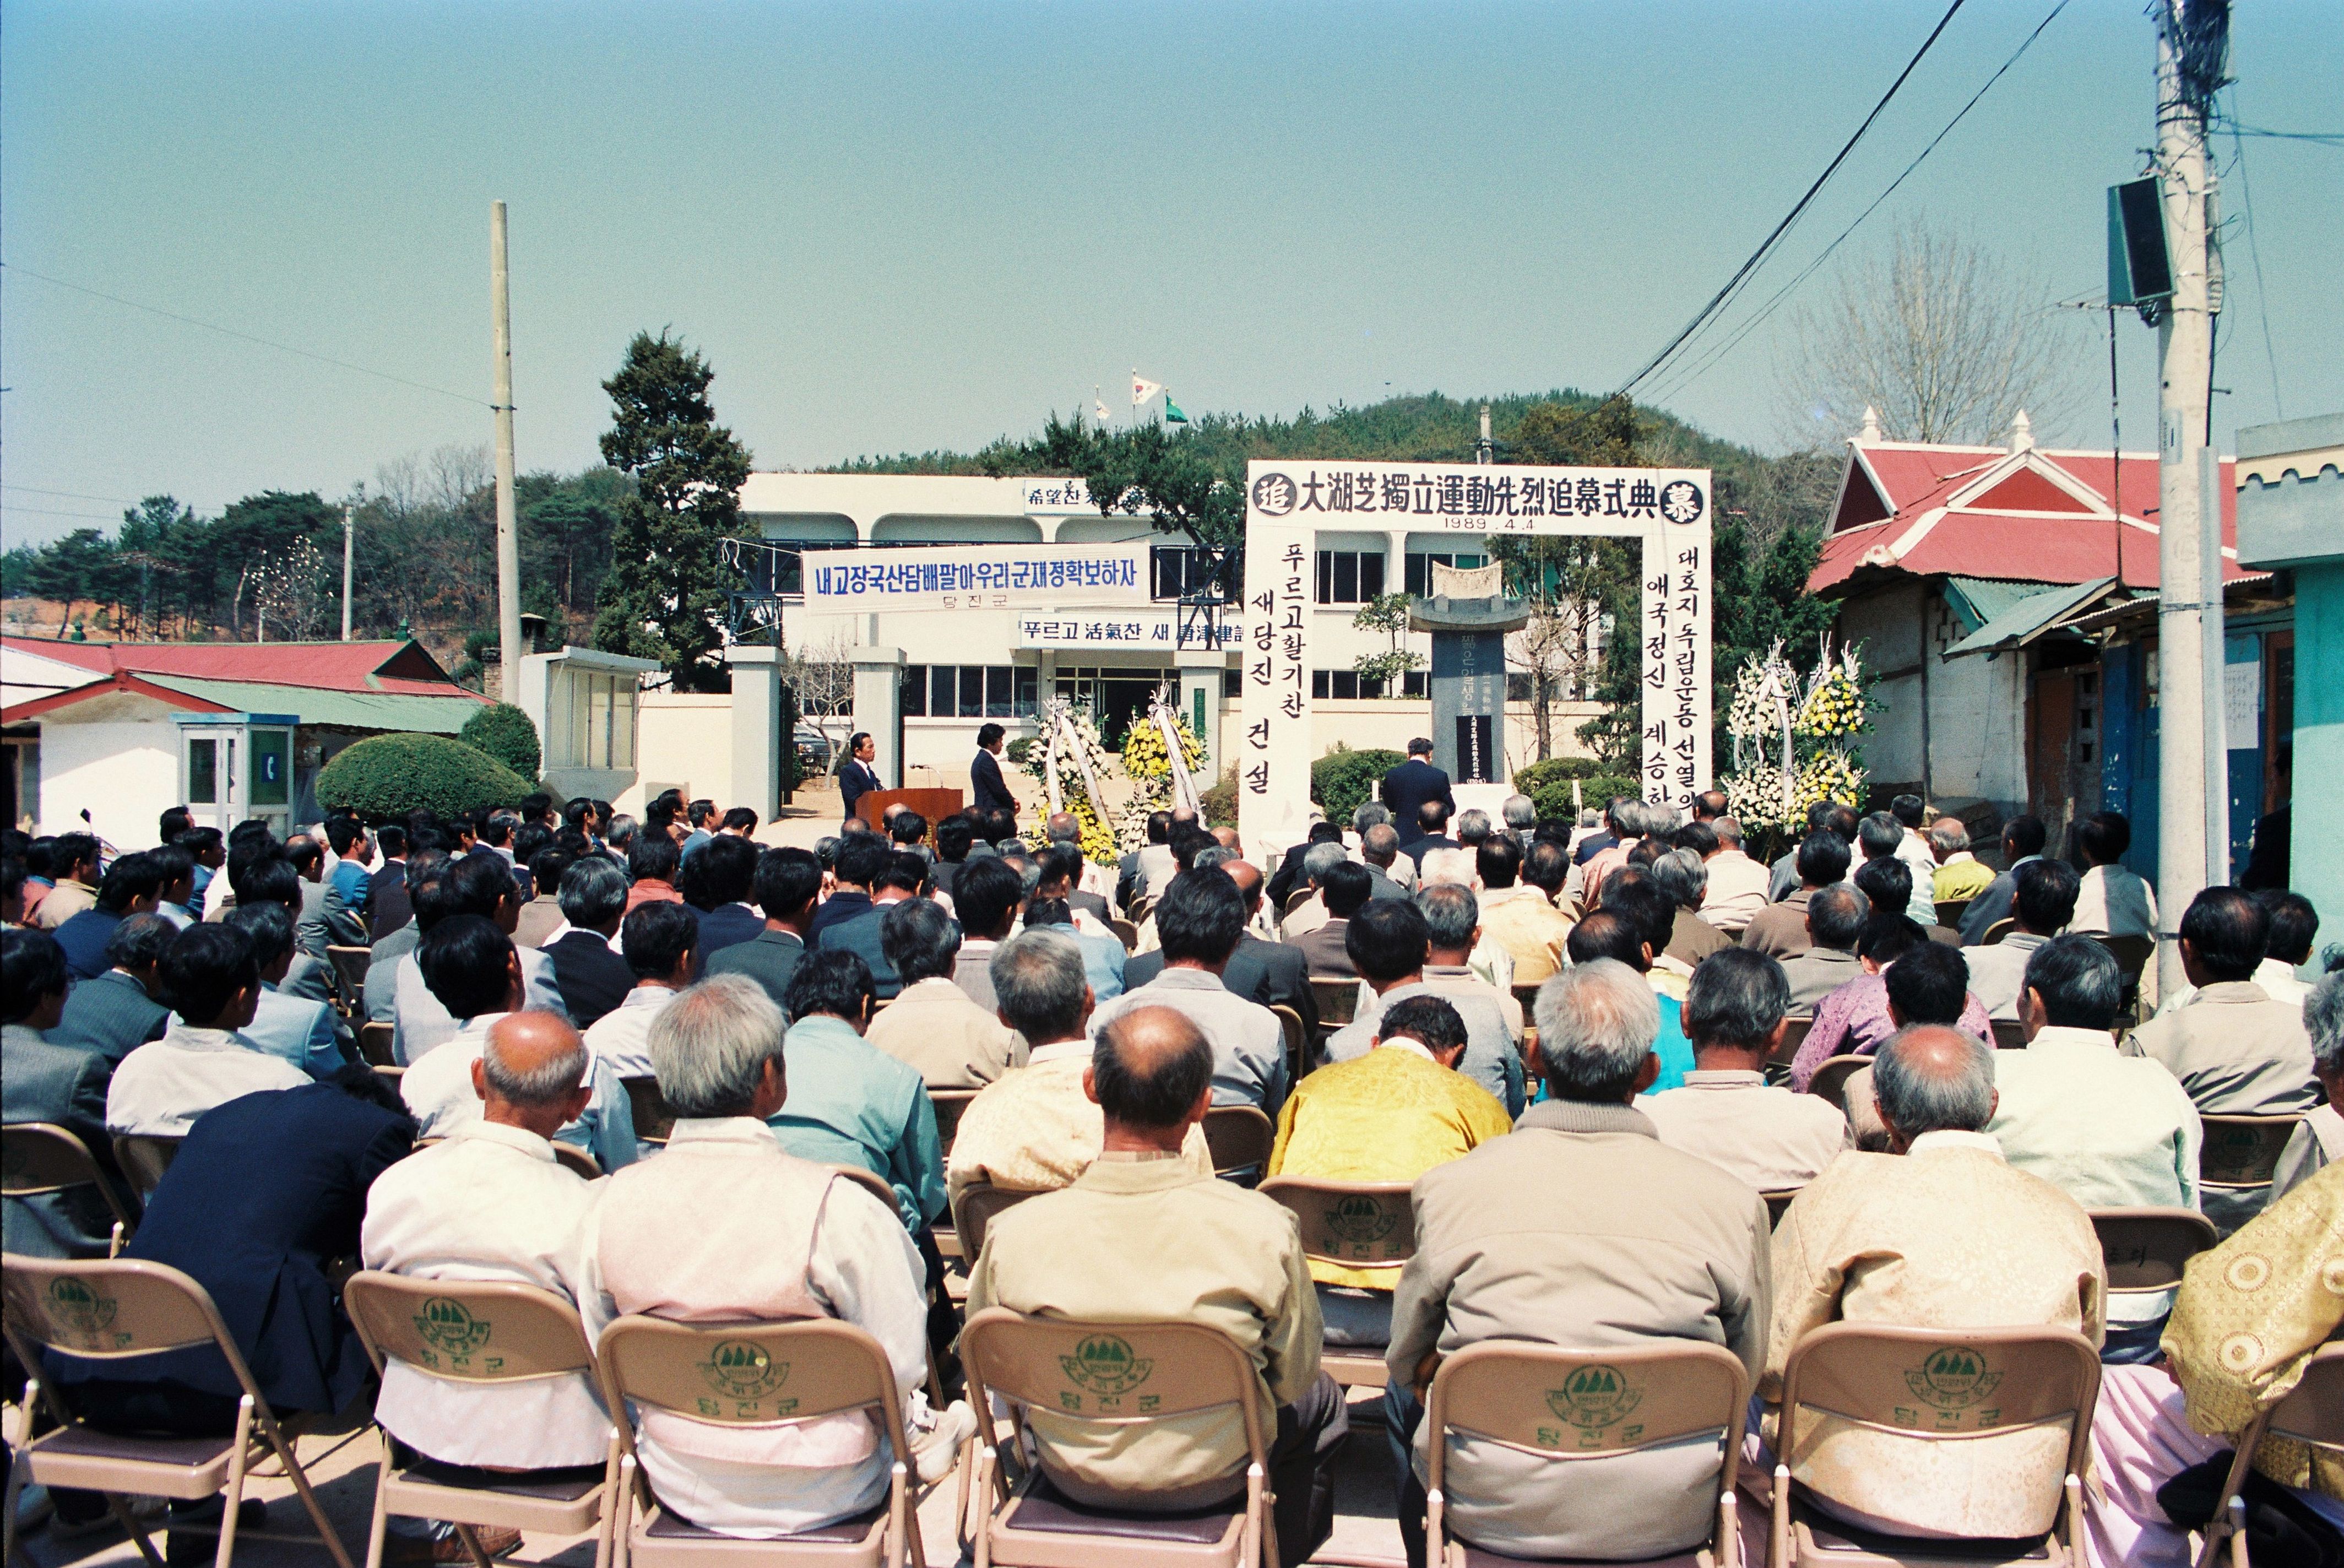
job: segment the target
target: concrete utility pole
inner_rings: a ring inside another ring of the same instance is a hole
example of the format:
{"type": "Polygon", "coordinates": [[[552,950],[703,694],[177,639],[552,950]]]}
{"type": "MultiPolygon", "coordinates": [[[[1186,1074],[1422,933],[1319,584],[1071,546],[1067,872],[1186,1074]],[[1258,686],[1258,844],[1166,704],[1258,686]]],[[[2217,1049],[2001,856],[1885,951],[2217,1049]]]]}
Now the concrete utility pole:
{"type": "Polygon", "coordinates": [[[491,208],[492,309],[494,341],[495,484],[500,700],[510,704],[517,700],[520,687],[520,633],[510,316],[506,203],[497,199],[491,208]]]}
{"type": "Polygon", "coordinates": [[[2214,174],[2206,155],[2204,105],[2192,102],[2184,71],[2184,22],[2188,12],[2223,0],[2157,0],[2158,170],[2174,291],[2160,318],[2159,682],[2158,977],[2162,995],[2185,984],[2177,944],[2178,925],[2189,903],[2210,882],[2227,882],[2227,754],[2221,730],[2222,609],[2218,455],[2211,450],[2209,379],[2213,334],[2208,224],[2214,174]]]}
{"type": "Polygon", "coordinates": [[[1494,463],[1494,446],[1491,429],[1491,409],[1486,404],[1480,409],[1480,433],[1475,450],[1477,464],[1488,465],[1494,463]]]}
{"type": "Polygon", "coordinates": [[[344,509],[344,543],[342,582],[340,638],[345,642],[352,640],[351,599],[354,526],[353,508],[347,502],[344,509]]]}

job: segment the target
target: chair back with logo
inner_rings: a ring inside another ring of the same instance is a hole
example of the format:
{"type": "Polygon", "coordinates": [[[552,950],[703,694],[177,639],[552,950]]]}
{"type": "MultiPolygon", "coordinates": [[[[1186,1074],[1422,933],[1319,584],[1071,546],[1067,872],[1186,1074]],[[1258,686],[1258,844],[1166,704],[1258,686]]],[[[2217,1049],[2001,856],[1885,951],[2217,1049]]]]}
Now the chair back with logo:
{"type": "Polygon", "coordinates": [[[2267,1204],[2278,1158],[2302,1117],[2298,1112],[2269,1115],[2205,1114],[2200,1153],[2200,1206],[2220,1236],[2227,1237],[2260,1213],[2267,1204]]]}
{"type": "Polygon", "coordinates": [[[359,1027],[358,1042],[362,1060],[369,1065],[380,1068],[399,1066],[394,1054],[394,1025],[388,1022],[368,1022],[359,1027]]]}
{"type": "Polygon", "coordinates": [[[106,1178],[88,1147],[68,1128],[52,1123],[13,1123],[0,1128],[0,1196],[18,1199],[48,1196],[84,1187],[96,1187],[113,1219],[113,1250],[117,1251],[136,1224],[111,1180],[106,1178]]]}
{"type": "Polygon", "coordinates": [[[1874,1067],[1874,1057],[1866,1055],[1843,1055],[1831,1057],[1819,1067],[1810,1082],[1807,1091],[1844,1111],[1847,1080],[1857,1073],[1874,1067]]]}
{"type": "Polygon", "coordinates": [[[1714,1431],[1720,1443],[1716,1545],[1735,1538],[1735,1480],[1746,1421],[1749,1387],[1746,1371],[1738,1357],[1716,1345],[1689,1340],[1663,1340],[1597,1351],[1509,1341],[1483,1341],[1442,1361],[1428,1391],[1425,1421],[1430,1424],[1427,1534],[1430,1542],[1446,1541],[1448,1436],[1454,1431],[1562,1462],[1628,1452],[1714,1431]]]}
{"type": "Polygon", "coordinates": [[[2216,1561],[2227,1539],[2233,1568],[2250,1568],[2241,1492],[2258,1450],[2266,1439],[2278,1438],[2327,1450],[2331,1456],[2344,1450],[2344,1344],[2329,1344],[2307,1360],[2294,1390],[2258,1415],[2239,1437],[2218,1506],[2205,1532],[2204,1548],[2197,1562],[2209,1565],[2216,1561]]]}
{"type": "Polygon", "coordinates": [[[1252,1105],[1215,1106],[1208,1110],[1202,1127],[1217,1175],[1266,1167],[1275,1143],[1275,1126],[1265,1113],[1252,1105]]]}
{"type": "Polygon", "coordinates": [[[2170,1290],[2180,1283],[2188,1259],[2217,1245],[2216,1228],[2198,1210],[2180,1208],[2138,1207],[2092,1210],[2089,1215],[2102,1251],[2111,1293],[2143,1294],[2170,1290]]]}
{"type": "Polygon", "coordinates": [[[182,1138],[161,1135],[116,1135],[112,1144],[116,1164],[142,1201],[151,1197],[178,1151],[182,1138]]]}
{"type": "MultiPolygon", "coordinates": [[[[2077,1547],[2083,1473],[2100,1378],[2097,1351],[2074,1331],[2045,1328],[1931,1329],[1836,1321],[1802,1335],[1783,1368],[1782,1408],[1784,1434],[1798,1431],[1801,1415],[1810,1411],[1855,1421],[1896,1436],[1925,1442],[1955,1442],[2057,1421],[2069,1429],[2062,1498],[2045,1498],[2041,1512],[2054,1520],[2052,1537],[2071,1558],[2077,1547]]],[[[1863,1561],[1818,1545],[1807,1521],[1793,1522],[1793,1487],[1787,1462],[1796,1441],[1785,1435],[1773,1484],[1774,1563],[1790,1568],[1800,1563],[1863,1561]]],[[[2020,1484],[2019,1477],[1988,1473],[1977,1482],[2007,1492],[2020,1484]]],[[[1930,1542],[1914,1541],[1914,1557],[1929,1560],[1930,1542]]]]}
{"type": "Polygon", "coordinates": [[[663,1147],[671,1135],[675,1117],[664,1099],[655,1076],[642,1075],[622,1077],[621,1082],[628,1096],[638,1141],[663,1147]]]}
{"type": "MultiPolygon", "coordinates": [[[[1263,1563],[1268,1524],[1267,1426],[1258,1377],[1248,1354],[1227,1336],[1201,1325],[1185,1322],[1114,1323],[1044,1320],[994,1308],[971,1316],[959,1341],[973,1409],[986,1410],[991,1397],[1005,1401],[1018,1428],[1027,1431],[1031,1411],[1120,1429],[1217,1411],[1229,1411],[1242,1425],[1248,1455],[1242,1507],[1233,1502],[1227,1516],[1173,1516],[1157,1531],[1131,1511],[1089,1511],[1034,1492],[1039,1477],[1029,1469],[1013,1487],[1009,1468],[1026,1450],[1022,1444],[998,1442],[988,1422],[979,1435],[976,1561],[1004,1563],[1070,1564],[1112,1561],[1123,1568],[1195,1563],[1263,1563]]],[[[1040,1472],[1050,1468],[1045,1449],[1040,1472]]]]}
{"type": "MultiPolygon", "coordinates": [[[[1363,1183],[1278,1175],[1264,1180],[1258,1189],[1296,1215],[1301,1244],[1308,1259],[1369,1272],[1377,1281],[1366,1288],[1391,1291],[1416,1247],[1409,1183],[1363,1183]]],[[[1321,1365],[1344,1387],[1381,1387],[1389,1381],[1382,1348],[1370,1345],[1329,1345],[1322,1351],[1321,1365]]]]}
{"type": "Polygon", "coordinates": [[[1355,976],[1314,976],[1310,980],[1319,1017],[1319,1027],[1322,1032],[1331,1032],[1353,1022],[1356,1017],[1361,982],[1355,976]]]}
{"type": "Polygon", "coordinates": [[[935,1114],[940,1154],[949,1155],[961,1118],[979,1090],[973,1088],[933,1088],[928,1091],[935,1114]]]}
{"type": "Polygon", "coordinates": [[[1039,1194],[1031,1191],[1000,1189],[986,1181],[975,1181],[965,1186],[952,1201],[951,1209],[955,1229],[964,1257],[973,1260],[981,1253],[985,1231],[994,1218],[1010,1207],[1039,1194]]]}

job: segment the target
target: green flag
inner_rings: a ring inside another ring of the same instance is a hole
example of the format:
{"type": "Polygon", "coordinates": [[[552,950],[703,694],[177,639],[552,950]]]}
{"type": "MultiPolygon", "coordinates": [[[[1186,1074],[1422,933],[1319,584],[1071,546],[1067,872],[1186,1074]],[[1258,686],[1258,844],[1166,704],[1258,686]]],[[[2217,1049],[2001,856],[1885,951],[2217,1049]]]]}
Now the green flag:
{"type": "Polygon", "coordinates": [[[1187,415],[1171,400],[1167,389],[1165,395],[1165,419],[1167,422],[1188,423],[1187,415]]]}

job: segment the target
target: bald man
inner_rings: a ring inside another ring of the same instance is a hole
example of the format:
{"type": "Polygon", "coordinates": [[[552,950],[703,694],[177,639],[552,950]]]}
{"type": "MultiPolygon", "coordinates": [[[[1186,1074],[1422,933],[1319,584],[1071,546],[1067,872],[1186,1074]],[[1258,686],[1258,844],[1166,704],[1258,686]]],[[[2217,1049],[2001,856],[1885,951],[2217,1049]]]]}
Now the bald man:
{"type": "MultiPolygon", "coordinates": [[[[2006,1165],[1997,1141],[1984,1131],[1996,1107],[1994,1049],[1952,1027],[1924,1024],[1901,1030],[1880,1048],[1872,1077],[1892,1153],[1845,1152],[1798,1194],[1773,1234],[1774,1307],[1762,1398],[1768,1403],[1764,1439],[1776,1442],[1783,1367],[1802,1336],[1827,1323],[1846,1320],[1957,1332],[1969,1328],[2037,1326],[2072,1330],[2099,1347],[2105,1331],[2106,1266],[2086,1211],[2056,1186],[2006,1165]]],[[[1853,1524],[1891,1533],[2019,1538],[2048,1530],[2060,1504],[2067,1441],[2064,1428],[2034,1426],[1946,1445],[1810,1412],[1787,1462],[1824,1510],[1853,1524]]],[[[1773,1458],[1762,1452],[1755,1472],[1762,1483],[1773,1473],[1773,1458]]]]}
{"type": "MultiPolygon", "coordinates": [[[[547,1012],[514,1012],[490,1025],[470,1072],[480,1111],[434,1145],[389,1168],[369,1191],[361,1240],[361,1259],[369,1269],[416,1277],[522,1282],[577,1301],[587,1290],[583,1238],[599,1189],[557,1161],[551,1138],[584,1114],[592,1098],[585,1041],[567,1021],[547,1012]]],[[[600,1475],[609,1421],[591,1377],[584,1374],[508,1383],[452,1385],[393,1362],[385,1373],[377,1414],[383,1427],[409,1450],[447,1464],[600,1475]]],[[[422,1521],[414,1525],[404,1544],[420,1548],[422,1521]]]]}
{"type": "MultiPolygon", "coordinates": [[[[1212,1107],[1214,1052],[1194,1022],[1171,1007],[1138,1006],[1097,1030],[1083,1088],[1103,1113],[1103,1154],[1070,1187],[1029,1199],[993,1219],[970,1280],[969,1313],[992,1306],[1057,1320],[1197,1322],[1224,1333],[1248,1353],[1260,1381],[1263,1407],[1278,1413],[1269,1458],[1280,1561],[1301,1563],[1332,1532],[1332,1463],[1349,1429],[1340,1391],[1320,1367],[1321,1312],[1292,1217],[1276,1200],[1198,1173],[1181,1155],[1186,1139],[1212,1107]]],[[[1042,1467],[1055,1485],[1083,1504],[1170,1512],[1242,1497],[1248,1449],[1235,1411],[1185,1419],[1135,1444],[1125,1427],[1041,1412],[1034,1419],[1042,1467]]]]}

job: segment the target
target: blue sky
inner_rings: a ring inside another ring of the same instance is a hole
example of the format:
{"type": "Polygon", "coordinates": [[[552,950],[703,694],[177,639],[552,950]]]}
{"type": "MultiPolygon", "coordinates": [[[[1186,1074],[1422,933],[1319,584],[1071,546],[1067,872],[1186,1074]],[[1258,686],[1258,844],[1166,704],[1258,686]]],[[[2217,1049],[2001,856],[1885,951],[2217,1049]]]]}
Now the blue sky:
{"type": "MultiPolygon", "coordinates": [[[[635,329],[672,326],[711,356],[718,409],[765,468],[984,441],[1119,388],[1135,364],[1188,409],[1276,413],[1432,389],[1457,395],[1615,384],[1676,330],[1817,173],[1941,13],[1928,4],[1159,5],[66,5],[11,0],[0,35],[0,452],[11,541],[112,520],[119,500],[167,491],[207,511],[264,487],[343,492],[388,459],[489,436],[488,206],[511,203],[519,454],[523,469],[583,466],[608,416],[600,387],[635,329]],[[472,403],[357,375],[74,293],[15,271],[25,268],[465,394],[472,403]]],[[[2103,187],[2136,173],[2153,126],[2153,34],[2136,0],[2073,0],[2030,53],[1853,241],[1859,253],[1915,213],[1955,223],[2043,282],[2046,300],[2103,288],[2103,187]]],[[[2343,408],[2344,149],[2259,138],[2244,145],[2266,294],[2240,230],[2231,244],[2216,429],[2343,408]]],[[[1762,298],[1838,233],[2041,20],[2053,0],[1972,0],[1758,283],[1762,298]]],[[[2240,0],[2232,47],[2239,116],[2265,127],[2344,131],[2344,35],[2329,0],[2240,0]]],[[[1663,404],[1721,435],[1774,445],[1781,317],[1663,404]]],[[[2053,437],[2106,441],[2104,319],[2075,319],[2080,401],[2053,437]]],[[[2155,335],[2131,319],[2121,331],[2128,448],[2152,442],[2155,335]]],[[[2245,211],[2235,169],[2225,209],[2245,211]]]]}

